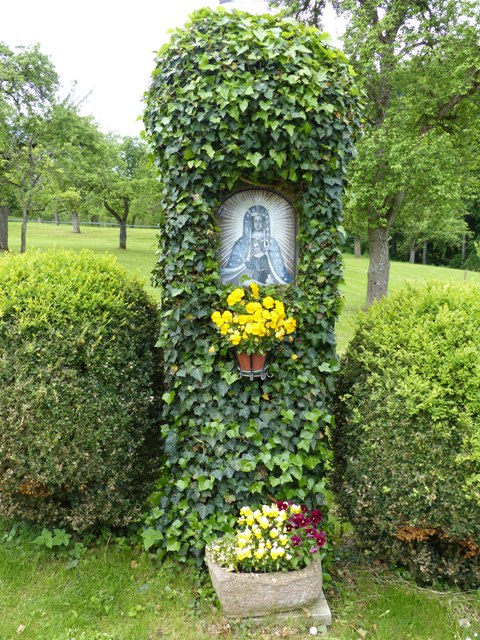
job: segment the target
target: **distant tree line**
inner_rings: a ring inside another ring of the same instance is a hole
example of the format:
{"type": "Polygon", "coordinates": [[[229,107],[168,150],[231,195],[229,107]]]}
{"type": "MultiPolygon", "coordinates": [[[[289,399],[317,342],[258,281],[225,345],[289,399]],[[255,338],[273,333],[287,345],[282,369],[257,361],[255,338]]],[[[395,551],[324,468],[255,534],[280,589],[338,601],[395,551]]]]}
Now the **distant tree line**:
{"type": "Polygon", "coordinates": [[[93,221],[112,219],[118,223],[120,229],[119,248],[126,248],[127,226],[136,223],[159,224],[161,204],[154,170],[149,161],[146,145],[140,138],[122,137],[103,133],[91,118],[79,115],[79,105],[72,94],[61,100],[58,95],[59,77],[49,58],[41,52],[39,46],[11,49],[0,42],[0,251],[8,251],[8,216],[22,217],[21,234],[21,252],[25,251],[27,244],[27,225],[29,220],[71,220],[73,232],[80,233],[80,219],[93,221]]]}

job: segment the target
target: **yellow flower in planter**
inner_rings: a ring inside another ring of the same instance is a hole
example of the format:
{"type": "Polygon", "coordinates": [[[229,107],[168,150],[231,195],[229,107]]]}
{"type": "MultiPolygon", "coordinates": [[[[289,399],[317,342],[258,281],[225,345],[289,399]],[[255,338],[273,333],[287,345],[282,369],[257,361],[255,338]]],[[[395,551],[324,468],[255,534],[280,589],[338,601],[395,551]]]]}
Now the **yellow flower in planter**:
{"type": "Polygon", "coordinates": [[[320,527],[323,514],[317,509],[309,510],[306,506],[284,501],[263,505],[254,511],[248,507],[242,507],[237,523],[241,526],[233,535],[229,534],[209,545],[209,552],[213,560],[230,571],[240,573],[282,571],[289,571],[305,567],[319,554],[319,550],[325,543],[325,534],[320,527]]]}
{"type": "MultiPolygon", "coordinates": [[[[221,311],[216,310],[211,315],[211,319],[224,339],[223,342],[228,346],[236,347],[238,353],[254,354],[263,355],[275,348],[277,344],[296,329],[297,323],[295,319],[286,315],[284,302],[271,293],[278,290],[273,287],[263,287],[263,297],[261,297],[261,288],[253,283],[246,289],[239,287],[230,292],[227,297],[228,309],[221,311]]],[[[250,361],[250,367],[255,366],[250,361]]],[[[264,374],[263,368],[260,373],[264,374]]],[[[258,373],[257,368],[254,373],[258,373]]]]}
{"type": "Polygon", "coordinates": [[[246,310],[249,314],[253,314],[257,311],[261,311],[262,310],[262,306],[259,302],[253,301],[247,304],[245,308],[246,308],[246,310]]]}
{"type": "Polygon", "coordinates": [[[233,314],[228,310],[227,310],[223,312],[221,316],[223,322],[226,323],[231,323],[233,318],[233,314]]]}
{"type": "Polygon", "coordinates": [[[236,289],[230,293],[227,299],[227,303],[230,307],[238,303],[245,296],[245,292],[243,288],[238,288],[236,289]]]}
{"type": "Polygon", "coordinates": [[[214,323],[218,326],[222,324],[223,323],[222,316],[218,311],[216,311],[212,314],[211,318],[214,323]]]}
{"type": "Polygon", "coordinates": [[[234,346],[238,345],[241,341],[241,336],[239,332],[238,331],[234,331],[229,337],[230,341],[234,346]]]}

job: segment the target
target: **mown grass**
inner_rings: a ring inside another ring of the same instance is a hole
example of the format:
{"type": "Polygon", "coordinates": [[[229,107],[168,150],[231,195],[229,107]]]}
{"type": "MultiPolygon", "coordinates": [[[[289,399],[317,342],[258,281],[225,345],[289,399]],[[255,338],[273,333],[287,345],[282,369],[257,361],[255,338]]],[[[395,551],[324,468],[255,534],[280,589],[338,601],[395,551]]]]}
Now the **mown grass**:
{"type": "MultiPolygon", "coordinates": [[[[200,578],[194,567],[159,562],[112,539],[96,545],[85,552],[77,563],[65,551],[60,557],[32,545],[32,535],[25,533],[11,537],[4,526],[0,554],[0,639],[9,640],[20,637],[25,640],[154,640],[209,640],[215,638],[228,638],[232,640],[272,640],[276,638],[304,639],[312,636],[308,630],[316,624],[308,619],[277,622],[269,620],[259,626],[238,622],[229,623],[218,609],[207,577],[200,578]]],[[[479,606],[480,596],[422,589],[388,572],[339,561],[336,566],[335,588],[328,591],[328,598],[333,614],[333,623],[326,634],[319,633],[328,640],[358,640],[366,637],[378,640],[465,640],[480,632],[479,606]],[[461,627],[467,620],[470,624],[467,631],[461,627]]]]}
{"type": "MultiPolygon", "coordinates": [[[[45,249],[56,246],[77,250],[85,248],[100,252],[106,251],[112,253],[126,268],[137,273],[145,283],[145,287],[153,296],[158,298],[158,290],[151,286],[151,273],[154,268],[158,231],[154,229],[127,229],[127,250],[119,250],[119,229],[112,227],[82,226],[80,234],[73,234],[70,225],[41,224],[32,222],[28,225],[27,248],[45,249]]],[[[363,308],[366,300],[368,261],[367,257],[357,258],[345,253],[345,282],[341,289],[344,295],[344,304],[336,328],[339,353],[343,352],[354,332],[357,319],[363,308]]],[[[391,262],[389,292],[395,292],[407,281],[414,282],[424,282],[430,279],[452,282],[474,281],[480,283],[480,273],[445,268],[426,265],[416,265],[400,262],[391,262]]],[[[10,249],[18,252],[20,245],[20,223],[10,223],[10,249]]]]}
{"type": "MultiPolygon", "coordinates": [[[[13,535],[7,526],[0,524],[0,640],[100,640],[209,640],[215,638],[270,640],[277,638],[304,639],[312,636],[308,631],[314,623],[308,620],[256,625],[227,623],[217,607],[207,578],[200,579],[194,567],[165,564],[114,539],[105,540],[84,552],[78,560],[67,549],[59,556],[32,544],[33,534],[27,530],[13,535]]],[[[480,637],[480,592],[461,594],[452,591],[438,592],[418,587],[387,570],[374,569],[365,562],[347,561],[346,547],[339,546],[339,560],[334,564],[334,581],[328,595],[334,622],[324,637],[330,640],[465,640],[480,637]]],[[[111,252],[129,269],[137,272],[153,295],[158,294],[149,284],[150,273],[155,263],[156,230],[128,229],[127,251],[118,250],[118,229],[85,227],[79,236],[65,226],[29,224],[28,247],[44,249],[53,246],[111,252]]],[[[353,332],[355,320],[363,307],[366,291],[367,260],[346,255],[345,301],[338,327],[340,345],[343,350],[353,332]]],[[[406,280],[426,280],[432,278],[448,281],[463,281],[464,272],[426,266],[392,263],[390,290],[396,290],[406,280]]],[[[10,224],[10,247],[18,251],[19,224],[10,224]]],[[[480,274],[468,273],[467,279],[480,281],[480,274]]]]}

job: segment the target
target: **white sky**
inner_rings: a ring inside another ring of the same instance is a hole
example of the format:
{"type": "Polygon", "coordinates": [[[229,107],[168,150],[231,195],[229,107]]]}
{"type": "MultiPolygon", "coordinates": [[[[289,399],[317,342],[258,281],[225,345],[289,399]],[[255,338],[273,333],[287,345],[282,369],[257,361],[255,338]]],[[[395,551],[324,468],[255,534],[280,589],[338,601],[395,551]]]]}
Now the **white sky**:
{"type": "MultiPolygon", "coordinates": [[[[18,45],[26,46],[39,43],[42,51],[50,57],[60,77],[65,93],[77,82],[76,96],[81,97],[89,96],[82,109],[83,115],[92,115],[102,130],[115,132],[121,135],[137,135],[143,126],[137,119],[143,112],[142,97],[148,87],[150,75],[154,68],[155,53],[169,37],[166,30],[183,25],[188,15],[194,10],[204,6],[217,7],[220,0],[83,0],[80,4],[65,0],[3,0],[0,12],[0,41],[12,48],[18,45]]],[[[252,8],[260,0],[250,0],[252,8]]]]}

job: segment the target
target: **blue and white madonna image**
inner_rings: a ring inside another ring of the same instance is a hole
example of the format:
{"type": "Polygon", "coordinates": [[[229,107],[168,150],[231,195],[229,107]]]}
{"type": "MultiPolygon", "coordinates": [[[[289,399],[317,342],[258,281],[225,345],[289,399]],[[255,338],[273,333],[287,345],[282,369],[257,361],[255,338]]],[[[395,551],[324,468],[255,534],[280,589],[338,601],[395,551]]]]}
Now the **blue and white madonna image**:
{"type": "Polygon", "coordinates": [[[220,229],[220,251],[219,258],[221,279],[223,283],[247,285],[253,281],[259,284],[288,284],[294,280],[296,265],[296,219],[295,210],[287,199],[279,193],[266,189],[247,189],[237,192],[228,197],[221,206],[217,218],[220,229]]]}

